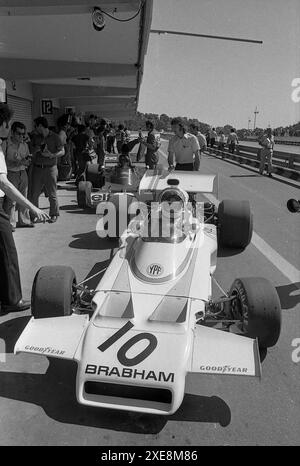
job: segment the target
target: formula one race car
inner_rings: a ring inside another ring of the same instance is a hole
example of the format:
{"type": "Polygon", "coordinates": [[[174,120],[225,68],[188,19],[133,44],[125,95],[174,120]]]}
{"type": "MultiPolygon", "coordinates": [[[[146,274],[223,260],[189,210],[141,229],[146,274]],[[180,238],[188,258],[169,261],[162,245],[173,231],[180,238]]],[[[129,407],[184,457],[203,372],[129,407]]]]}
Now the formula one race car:
{"type": "Polygon", "coordinates": [[[65,266],[43,266],[35,276],[32,292],[32,318],[15,345],[15,353],[24,352],[78,361],[76,392],[78,402],[90,406],[168,415],[174,413],[182,403],[185,390],[185,380],[188,372],[219,375],[260,376],[261,370],[259,349],[275,345],[279,337],[281,322],[281,307],[276,290],[266,279],[254,277],[236,279],[228,292],[218,299],[212,300],[212,277],[216,268],[218,243],[226,247],[245,248],[252,239],[252,217],[248,201],[222,201],[218,209],[206,199],[216,190],[217,177],[213,175],[202,175],[197,172],[161,172],[147,171],[140,183],[140,194],[151,191],[156,201],[146,205],[146,212],[132,219],[120,238],[120,246],[95,290],[88,290],[83,283],[77,285],[73,269],[65,266]]]}
{"type": "Polygon", "coordinates": [[[106,155],[105,160],[105,167],[102,167],[98,164],[88,164],[84,173],[78,183],[77,190],[77,203],[80,208],[95,208],[100,202],[107,201],[113,193],[121,192],[128,192],[135,193],[138,191],[139,183],[145,171],[144,164],[140,163],[132,164],[129,152],[128,153],[116,155],[106,155]]]}

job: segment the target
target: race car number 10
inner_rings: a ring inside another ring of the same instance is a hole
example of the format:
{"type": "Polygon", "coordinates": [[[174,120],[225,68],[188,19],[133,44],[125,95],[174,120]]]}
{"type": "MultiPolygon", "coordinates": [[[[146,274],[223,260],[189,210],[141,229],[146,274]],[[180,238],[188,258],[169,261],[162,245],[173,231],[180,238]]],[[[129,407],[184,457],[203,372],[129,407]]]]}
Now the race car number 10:
{"type": "MultiPolygon", "coordinates": [[[[119,361],[122,365],[130,367],[138,364],[145,360],[155,349],[158,343],[157,338],[153,335],[149,333],[141,333],[130,338],[125,344],[123,344],[117,353],[117,357],[119,361]],[[134,345],[143,340],[148,341],[148,346],[139,354],[131,358],[127,357],[127,353],[134,345]]],[[[135,326],[129,321],[97,348],[102,352],[104,352],[115,343],[131,329],[135,326]]]]}

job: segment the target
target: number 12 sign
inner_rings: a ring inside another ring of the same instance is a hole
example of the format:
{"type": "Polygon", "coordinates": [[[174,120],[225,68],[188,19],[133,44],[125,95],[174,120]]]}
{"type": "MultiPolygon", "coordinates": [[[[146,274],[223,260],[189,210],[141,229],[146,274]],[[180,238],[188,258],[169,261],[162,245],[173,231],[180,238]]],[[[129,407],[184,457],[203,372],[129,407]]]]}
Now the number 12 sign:
{"type": "Polygon", "coordinates": [[[48,100],[45,99],[41,100],[41,106],[42,114],[45,115],[52,115],[53,113],[53,104],[52,100],[46,99],[48,100]]]}

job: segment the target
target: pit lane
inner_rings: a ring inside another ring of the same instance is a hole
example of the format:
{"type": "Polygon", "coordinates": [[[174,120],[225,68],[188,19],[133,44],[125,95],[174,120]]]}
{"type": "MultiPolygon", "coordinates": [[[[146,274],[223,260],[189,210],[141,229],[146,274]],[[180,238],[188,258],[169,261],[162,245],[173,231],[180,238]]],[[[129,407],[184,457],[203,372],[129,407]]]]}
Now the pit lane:
{"type": "MultiPolygon", "coordinates": [[[[292,361],[292,341],[300,336],[300,279],[292,281],[280,267],[272,255],[266,255],[252,243],[243,253],[227,250],[219,250],[216,277],[224,289],[228,289],[236,277],[259,276],[267,278],[277,287],[283,310],[283,324],[281,337],[277,345],[262,356],[262,380],[243,377],[190,374],[187,379],[185,399],[180,409],[172,417],[148,416],[84,407],[77,404],[75,397],[75,384],[76,364],[32,355],[12,355],[14,344],[29,319],[30,312],[0,317],[0,337],[6,344],[6,362],[0,362],[0,445],[146,445],[150,446],[169,445],[259,445],[282,444],[295,445],[299,442],[300,420],[299,387],[300,365],[292,361]]],[[[33,279],[37,269],[44,265],[66,264],[73,267],[79,281],[105,267],[111,260],[113,243],[98,238],[95,232],[96,218],[94,211],[83,211],[76,206],[76,192],[71,185],[64,184],[58,192],[62,215],[56,224],[37,225],[33,230],[19,229],[13,234],[18,248],[24,298],[29,296],[33,279]]],[[[296,184],[259,176],[254,171],[208,156],[202,156],[201,172],[219,174],[219,199],[249,199],[254,216],[254,232],[274,251],[295,269],[299,268],[299,216],[291,214],[286,210],[286,200],[291,197],[300,198],[296,184]]],[[[162,142],[160,163],[165,163],[166,141],[162,142]]],[[[47,200],[41,198],[41,206],[48,206],[47,200]]],[[[214,289],[214,296],[220,295],[219,289],[214,289]]]]}

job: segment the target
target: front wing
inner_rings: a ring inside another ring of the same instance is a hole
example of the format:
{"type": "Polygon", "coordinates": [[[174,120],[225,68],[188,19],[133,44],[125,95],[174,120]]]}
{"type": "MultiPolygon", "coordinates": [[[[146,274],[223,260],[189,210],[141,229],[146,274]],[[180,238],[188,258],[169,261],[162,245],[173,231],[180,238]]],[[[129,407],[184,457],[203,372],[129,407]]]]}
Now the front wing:
{"type": "Polygon", "coordinates": [[[254,376],[261,377],[261,368],[258,344],[257,340],[251,339],[243,336],[200,325],[194,329],[194,337],[191,361],[190,372],[204,373],[207,374],[239,375],[254,376]]]}
{"type": "Polygon", "coordinates": [[[89,323],[89,317],[86,315],[73,315],[69,316],[52,318],[38,319],[31,318],[25,329],[16,343],[14,353],[24,352],[65,359],[73,359],[77,348],[85,330],[89,323]]]}

